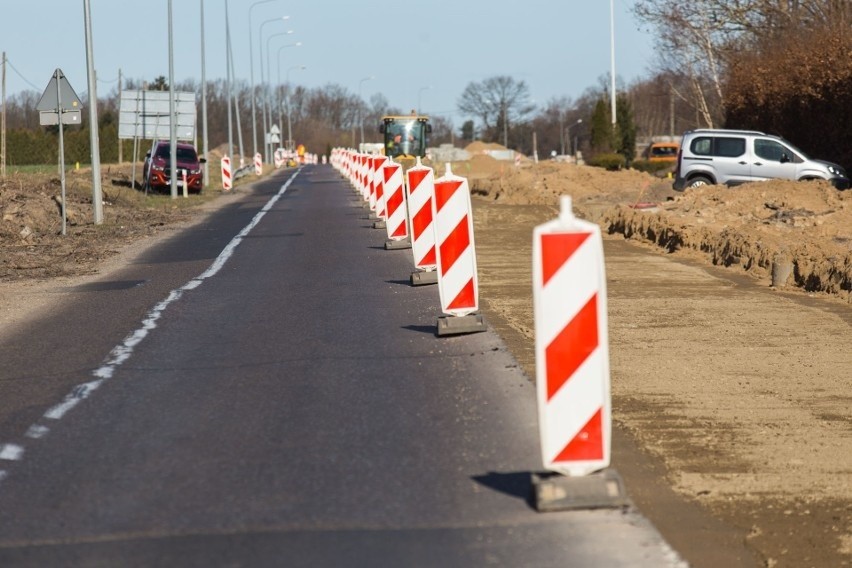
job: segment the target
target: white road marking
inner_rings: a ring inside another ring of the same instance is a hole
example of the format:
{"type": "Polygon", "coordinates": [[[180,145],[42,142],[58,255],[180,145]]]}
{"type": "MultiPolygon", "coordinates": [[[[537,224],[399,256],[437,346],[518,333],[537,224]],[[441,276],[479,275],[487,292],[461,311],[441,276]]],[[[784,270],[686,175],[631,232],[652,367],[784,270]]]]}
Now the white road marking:
{"type": "MultiPolygon", "coordinates": [[[[253,218],[251,222],[238,233],[228,244],[209,267],[201,274],[177,289],[171,291],[166,299],[156,304],[143,321],[140,328],[132,332],[118,345],[111,350],[102,366],[91,373],[95,380],[76,385],[63,401],[52,407],[44,414],[44,418],[59,420],[69,411],[90,395],[107,380],[113,377],[116,370],[132,356],[135,347],[145,339],[157,326],[157,322],[168,307],[181,298],[184,292],[192,290],[201,285],[203,281],[216,275],[231,257],[235,249],[283,195],[298,174],[298,169],[253,218]]],[[[19,461],[24,454],[24,447],[16,444],[0,445],[0,460],[19,461]]],[[[46,427],[34,423],[27,431],[26,436],[33,439],[42,438],[50,429],[46,427]]],[[[8,472],[0,469],[0,483],[8,476],[8,472]]]]}
{"type": "Polygon", "coordinates": [[[25,434],[26,437],[33,439],[40,439],[49,433],[49,428],[45,426],[37,424],[34,424],[29,428],[25,434]]]}
{"type": "Polygon", "coordinates": [[[23,455],[24,449],[22,446],[14,444],[6,444],[0,448],[0,460],[19,461],[23,455]]]}

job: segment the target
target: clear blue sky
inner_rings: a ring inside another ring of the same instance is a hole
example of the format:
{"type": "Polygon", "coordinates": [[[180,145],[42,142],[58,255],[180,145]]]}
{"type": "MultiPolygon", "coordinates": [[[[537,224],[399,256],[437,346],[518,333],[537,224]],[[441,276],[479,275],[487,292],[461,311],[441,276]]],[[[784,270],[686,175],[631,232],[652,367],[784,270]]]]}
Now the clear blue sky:
{"type": "MultiPolygon", "coordinates": [[[[415,0],[409,2],[364,0],[272,0],[261,4],[256,0],[228,0],[236,77],[250,80],[249,30],[254,44],[254,83],[260,83],[259,46],[263,30],[263,56],[266,60],[268,44],[271,79],[278,80],[279,68],[283,82],[289,70],[291,82],[309,87],[337,84],[366,99],[381,92],[392,106],[405,110],[416,107],[419,99],[423,112],[447,116],[459,127],[463,118],[456,110],[457,100],[468,83],[497,75],[508,75],[527,84],[535,104],[542,105],[555,96],[576,97],[610,71],[610,3],[606,0],[415,0]],[[288,21],[263,23],[278,16],[290,16],[288,21]],[[294,34],[270,37],[292,29],[294,34]],[[282,47],[300,41],[302,46],[282,47]],[[305,70],[290,69],[304,64],[305,70]]],[[[7,96],[28,89],[43,91],[56,67],[60,67],[79,95],[87,91],[83,0],[0,0],[0,47],[17,71],[7,68],[7,96]]],[[[148,81],[160,75],[168,76],[168,0],[90,0],[93,26],[94,58],[100,97],[116,89],[119,67],[125,77],[148,81]]],[[[642,31],[631,13],[632,0],[615,0],[616,76],[628,83],[648,75],[652,54],[652,36],[642,31]]],[[[200,77],[200,0],[173,0],[176,81],[200,77]]],[[[225,78],[225,0],[204,0],[207,80],[225,78]]]]}

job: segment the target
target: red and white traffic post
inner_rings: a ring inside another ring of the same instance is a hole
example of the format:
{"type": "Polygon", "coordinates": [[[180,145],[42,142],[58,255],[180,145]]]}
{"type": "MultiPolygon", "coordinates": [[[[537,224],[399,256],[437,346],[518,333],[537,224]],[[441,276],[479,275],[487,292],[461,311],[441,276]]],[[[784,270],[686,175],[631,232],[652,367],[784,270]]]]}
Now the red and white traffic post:
{"type": "Polygon", "coordinates": [[[609,470],[611,441],[611,407],[607,317],[607,298],[602,239],[599,225],[574,218],[570,197],[562,197],[559,218],[536,227],[533,233],[533,297],[535,328],[536,378],[542,457],[545,468],[566,477],[533,477],[539,510],[617,506],[627,504],[620,478],[613,470],[609,470]]]}
{"type": "Polygon", "coordinates": [[[386,216],[383,189],[383,178],[382,167],[387,160],[386,156],[371,155],[368,160],[369,164],[370,202],[370,208],[375,214],[377,220],[372,227],[384,229],[386,216]]]}
{"type": "Polygon", "coordinates": [[[262,169],[263,165],[262,156],[260,153],[256,153],[253,158],[253,162],[255,173],[258,176],[262,175],[262,169]]]}
{"type": "Polygon", "coordinates": [[[407,170],[405,189],[407,194],[408,212],[411,228],[411,244],[415,269],[411,276],[411,286],[437,283],[437,266],[432,206],[435,179],[433,168],[422,165],[419,156],[415,165],[407,170]]]}
{"type": "Polygon", "coordinates": [[[369,156],[366,154],[359,154],[359,186],[361,189],[362,196],[369,206],[370,202],[370,193],[371,193],[368,174],[369,166],[369,156]]]}
{"type": "Polygon", "coordinates": [[[232,189],[232,172],[230,158],[226,155],[221,158],[221,167],[223,190],[228,191],[232,189]]]}
{"type": "Polygon", "coordinates": [[[390,159],[385,162],[381,169],[383,184],[383,192],[386,217],[386,227],[388,239],[385,244],[385,250],[410,248],[411,244],[408,235],[408,224],[406,198],[403,186],[403,178],[402,165],[390,159]]]}
{"type": "Polygon", "coordinates": [[[471,203],[469,187],[466,179],[452,174],[448,163],[445,175],[435,181],[432,208],[435,231],[439,297],[443,313],[448,315],[438,317],[437,332],[438,336],[486,331],[484,319],[478,312],[478,282],[471,203]]]}

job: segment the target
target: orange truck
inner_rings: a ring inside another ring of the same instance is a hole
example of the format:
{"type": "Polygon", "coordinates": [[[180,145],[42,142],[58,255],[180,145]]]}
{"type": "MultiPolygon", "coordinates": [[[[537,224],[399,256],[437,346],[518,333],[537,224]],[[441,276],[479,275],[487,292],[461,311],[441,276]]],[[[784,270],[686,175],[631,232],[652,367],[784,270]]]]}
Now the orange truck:
{"type": "Polygon", "coordinates": [[[669,162],[673,163],[677,160],[678,152],[680,147],[678,143],[674,142],[652,142],[647,148],[643,154],[643,157],[650,162],[669,162]]]}

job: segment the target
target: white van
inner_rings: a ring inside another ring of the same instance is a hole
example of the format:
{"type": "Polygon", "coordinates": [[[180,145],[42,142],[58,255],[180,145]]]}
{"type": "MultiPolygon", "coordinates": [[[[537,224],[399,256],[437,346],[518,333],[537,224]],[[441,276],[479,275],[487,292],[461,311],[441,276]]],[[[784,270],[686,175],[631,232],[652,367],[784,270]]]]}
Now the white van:
{"type": "Polygon", "coordinates": [[[771,179],[804,180],[825,179],[839,189],[849,189],[850,181],[842,167],[826,161],[810,159],[802,152],[782,138],[755,131],[748,131],[713,129],[701,129],[686,132],[683,137],[677,163],[673,188],[681,192],[685,188],[713,184],[733,185],[771,179]]]}

